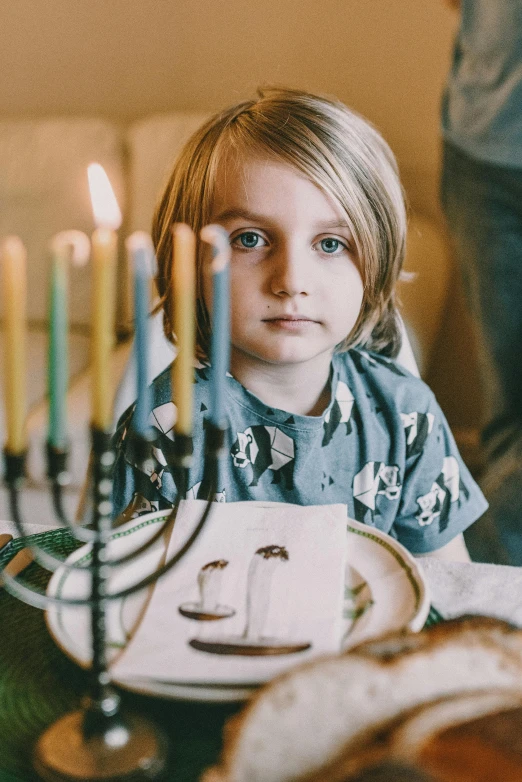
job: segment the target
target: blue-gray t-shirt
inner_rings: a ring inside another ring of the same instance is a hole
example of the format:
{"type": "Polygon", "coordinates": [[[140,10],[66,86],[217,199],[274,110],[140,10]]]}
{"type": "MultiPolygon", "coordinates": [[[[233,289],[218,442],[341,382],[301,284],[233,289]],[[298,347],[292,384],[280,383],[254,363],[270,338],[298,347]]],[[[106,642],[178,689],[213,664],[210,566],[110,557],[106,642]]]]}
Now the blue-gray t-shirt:
{"type": "MultiPolygon", "coordinates": [[[[227,377],[226,409],[229,427],[216,500],[225,502],[260,500],[312,505],[345,503],[349,516],[392,535],[415,554],[439,549],[476,520],[487,508],[486,501],[462,461],[446,421],[429,387],[395,362],[374,353],[355,349],[334,356],[332,363],[330,404],[321,416],[301,416],[268,407],[231,377],[227,377]]],[[[114,475],[114,510],[128,518],[172,506],[178,491],[169,465],[176,411],[171,395],[170,370],[166,370],[153,381],[150,422],[154,428],[155,438],[147,474],[135,464],[127,433],[132,423],[133,407],[121,417],[115,437],[117,456],[114,475]]],[[[194,400],[194,465],[190,471],[187,498],[198,498],[202,492],[205,421],[210,405],[210,367],[200,365],[195,371],[194,400]]]]}
{"type": "Polygon", "coordinates": [[[442,103],[442,127],[445,138],[475,158],[494,164],[522,168],[522,0],[461,0],[461,22],[454,45],[453,60],[442,103]]]}

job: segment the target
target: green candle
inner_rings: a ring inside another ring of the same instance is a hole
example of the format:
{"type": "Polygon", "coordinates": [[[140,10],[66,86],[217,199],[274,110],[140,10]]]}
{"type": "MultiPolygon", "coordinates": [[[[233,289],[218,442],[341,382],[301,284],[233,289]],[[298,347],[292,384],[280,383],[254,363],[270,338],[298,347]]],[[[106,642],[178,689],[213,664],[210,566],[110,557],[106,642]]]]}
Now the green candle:
{"type": "Polygon", "coordinates": [[[49,317],[48,385],[49,405],[49,432],[48,441],[51,446],[58,449],[64,449],[67,444],[67,407],[68,369],[68,286],[69,264],[82,265],[87,262],[90,251],[90,244],[87,236],[78,230],[62,231],[54,237],[51,244],[51,269],[49,299],[50,310],[49,317]]]}
{"type": "Polygon", "coordinates": [[[67,340],[68,300],[67,269],[69,252],[64,248],[53,251],[50,285],[50,308],[48,374],[49,412],[49,444],[58,449],[65,448],[67,441],[67,414],[66,403],[68,380],[68,347],[67,340]]]}

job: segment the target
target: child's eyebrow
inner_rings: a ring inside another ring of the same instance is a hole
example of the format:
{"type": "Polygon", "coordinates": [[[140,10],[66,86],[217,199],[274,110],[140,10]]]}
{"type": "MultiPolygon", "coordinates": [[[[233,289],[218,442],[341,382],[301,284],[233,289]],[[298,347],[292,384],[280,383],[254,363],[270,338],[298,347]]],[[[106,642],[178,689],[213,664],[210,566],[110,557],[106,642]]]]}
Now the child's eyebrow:
{"type": "MultiPolygon", "coordinates": [[[[218,222],[224,222],[228,220],[243,219],[253,223],[262,223],[260,222],[270,223],[274,221],[268,216],[251,212],[240,207],[236,208],[232,207],[221,212],[212,219],[218,222]]],[[[324,229],[346,229],[351,231],[350,225],[345,221],[335,219],[330,221],[320,222],[314,226],[315,230],[324,229]]]]}
{"type": "Polygon", "coordinates": [[[264,221],[271,222],[269,217],[254,213],[239,207],[232,207],[221,212],[212,219],[215,221],[224,221],[236,219],[244,219],[253,222],[260,222],[264,221]]]}
{"type": "Polygon", "coordinates": [[[331,221],[321,222],[316,225],[316,228],[320,228],[333,229],[338,228],[347,229],[351,231],[351,227],[346,221],[338,220],[333,220],[331,221]]]}

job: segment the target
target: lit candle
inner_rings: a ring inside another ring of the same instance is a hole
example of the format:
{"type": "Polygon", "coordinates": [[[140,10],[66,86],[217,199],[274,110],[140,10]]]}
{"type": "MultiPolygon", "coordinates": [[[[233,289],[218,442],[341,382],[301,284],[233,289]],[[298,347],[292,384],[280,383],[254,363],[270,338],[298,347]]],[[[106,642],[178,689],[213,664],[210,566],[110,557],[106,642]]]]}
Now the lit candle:
{"type": "Polygon", "coordinates": [[[48,443],[55,449],[64,449],[67,443],[67,397],[68,373],[68,266],[71,261],[78,266],[87,263],[90,252],[90,243],[88,237],[80,231],[71,230],[61,232],[53,237],[50,248],[52,261],[50,283],[50,326],[48,360],[49,429],[48,443]]]}
{"type": "Polygon", "coordinates": [[[0,250],[3,273],[4,311],[5,326],[4,337],[4,375],[7,437],[6,451],[13,455],[22,454],[26,449],[26,432],[25,427],[26,405],[26,257],[26,250],[21,240],[16,236],[9,236],[3,242],[0,250]]]}
{"type": "Polygon", "coordinates": [[[148,380],[148,327],[150,278],[152,273],[154,254],[151,238],[148,234],[139,231],[132,234],[126,241],[126,247],[131,258],[134,275],[134,322],[135,326],[134,341],[134,347],[136,374],[137,400],[134,418],[134,428],[136,432],[145,437],[149,429],[148,422],[150,407],[148,380]]]}
{"type": "Polygon", "coordinates": [[[121,224],[121,213],[108,178],[103,168],[98,164],[92,164],[87,168],[95,223],[97,227],[92,236],[93,289],[92,297],[92,423],[94,428],[104,431],[110,431],[112,419],[111,356],[114,338],[117,246],[117,229],[121,224]]]}
{"type": "Polygon", "coordinates": [[[195,263],[195,235],[187,224],[176,224],[173,229],[173,271],[172,275],[173,291],[173,325],[177,347],[177,354],[172,367],[172,379],[173,395],[177,410],[177,417],[174,429],[175,433],[190,436],[192,431],[193,402],[192,398],[194,369],[195,339],[195,284],[196,280],[195,263]]]}
{"type": "Polygon", "coordinates": [[[201,231],[201,238],[212,245],[213,258],[211,266],[211,271],[213,276],[212,297],[211,372],[211,398],[210,419],[215,426],[220,427],[224,426],[225,410],[225,392],[226,374],[229,370],[230,352],[229,274],[230,250],[229,236],[223,227],[216,225],[207,225],[201,231]]]}

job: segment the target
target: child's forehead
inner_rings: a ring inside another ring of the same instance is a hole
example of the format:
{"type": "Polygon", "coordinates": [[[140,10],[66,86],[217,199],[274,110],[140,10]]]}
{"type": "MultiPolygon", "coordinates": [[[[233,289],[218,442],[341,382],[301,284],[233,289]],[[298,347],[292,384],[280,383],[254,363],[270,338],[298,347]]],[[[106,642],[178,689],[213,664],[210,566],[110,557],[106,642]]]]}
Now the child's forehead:
{"type": "Polygon", "coordinates": [[[324,189],[321,185],[291,163],[270,154],[256,151],[255,153],[244,153],[233,156],[229,154],[218,165],[214,182],[212,204],[212,214],[214,219],[223,215],[229,217],[242,212],[266,212],[291,211],[292,207],[312,211],[316,210],[326,218],[341,221],[349,221],[346,211],[338,199],[324,189]]]}
{"type": "Polygon", "coordinates": [[[217,165],[214,179],[215,189],[220,188],[224,190],[232,184],[237,187],[238,180],[247,186],[258,179],[260,174],[267,170],[278,169],[282,171],[292,173],[297,176],[303,176],[294,165],[276,155],[262,149],[228,150],[224,156],[222,156],[217,165]]]}

